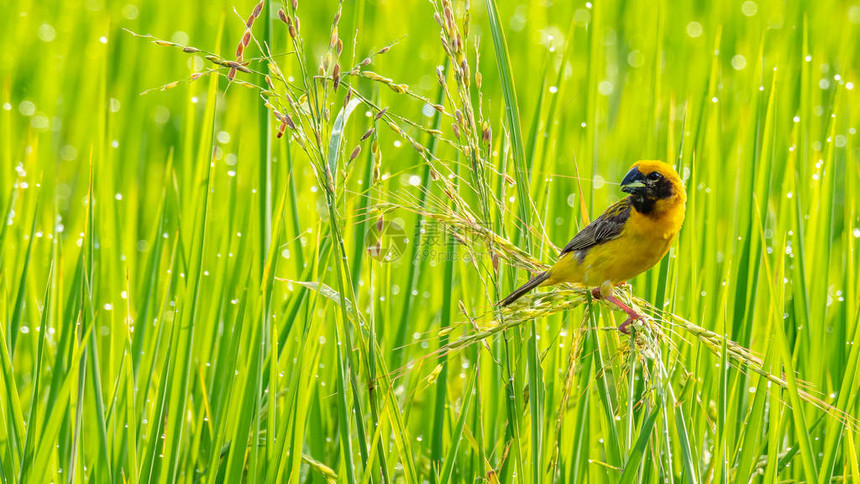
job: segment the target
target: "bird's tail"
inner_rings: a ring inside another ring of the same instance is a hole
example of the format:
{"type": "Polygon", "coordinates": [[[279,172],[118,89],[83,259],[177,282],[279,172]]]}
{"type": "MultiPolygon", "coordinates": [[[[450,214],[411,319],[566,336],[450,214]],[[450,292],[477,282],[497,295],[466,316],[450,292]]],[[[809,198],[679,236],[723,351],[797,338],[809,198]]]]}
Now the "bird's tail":
{"type": "Polygon", "coordinates": [[[548,279],[550,275],[549,271],[546,271],[537,275],[521,286],[506,297],[499,303],[501,307],[507,306],[514,302],[539,285],[548,279]]]}

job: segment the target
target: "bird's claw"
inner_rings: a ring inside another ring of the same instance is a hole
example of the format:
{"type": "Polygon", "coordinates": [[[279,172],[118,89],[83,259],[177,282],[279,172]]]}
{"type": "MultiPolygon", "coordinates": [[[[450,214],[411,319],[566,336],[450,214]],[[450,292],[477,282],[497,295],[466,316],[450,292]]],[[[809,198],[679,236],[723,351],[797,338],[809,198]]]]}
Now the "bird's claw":
{"type": "MultiPolygon", "coordinates": [[[[634,322],[645,319],[645,316],[610,293],[606,294],[606,287],[596,287],[591,292],[592,297],[597,300],[603,299],[610,303],[614,304],[617,308],[625,312],[628,317],[617,329],[622,333],[628,336],[631,332],[630,327],[634,322]]],[[[611,290],[611,286],[609,286],[610,292],[611,290]]]]}
{"type": "Polygon", "coordinates": [[[630,335],[631,333],[630,325],[631,325],[638,320],[638,318],[630,317],[628,319],[624,321],[621,325],[618,326],[618,330],[622,333],[626,335],[630,335]]]}

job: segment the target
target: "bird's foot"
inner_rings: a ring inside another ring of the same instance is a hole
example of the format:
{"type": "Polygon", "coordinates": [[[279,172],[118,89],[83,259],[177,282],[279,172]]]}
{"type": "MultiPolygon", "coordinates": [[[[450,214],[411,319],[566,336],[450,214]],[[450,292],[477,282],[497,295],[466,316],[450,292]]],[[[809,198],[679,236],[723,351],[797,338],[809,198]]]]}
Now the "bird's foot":
{"type": "Polygon", "coordinates": [[[595,299],[607,299],[613,296],[614,291],[614,287],[612,283],[608,280],[599,286],[594,288],[591,292],[592,297],[595,299]]]}
{"type": "Polygon", "coordinates": [[[629,317],[628,319],[624,321],[621,325],[618,326],[618,331],[626,335],[630,335],[631,331],[630,325],[631,325],[638,320],[637,318],[629,317]]]}
{"type": "Polygon", "coordinates": [[[603,296],[604,299],[613,304],[628,315],[628,319],[623,322],[617,329],[624,334],[630,334],[630,325],[639,320],[644,320],[645,316],[613,295],[603,296]]]}

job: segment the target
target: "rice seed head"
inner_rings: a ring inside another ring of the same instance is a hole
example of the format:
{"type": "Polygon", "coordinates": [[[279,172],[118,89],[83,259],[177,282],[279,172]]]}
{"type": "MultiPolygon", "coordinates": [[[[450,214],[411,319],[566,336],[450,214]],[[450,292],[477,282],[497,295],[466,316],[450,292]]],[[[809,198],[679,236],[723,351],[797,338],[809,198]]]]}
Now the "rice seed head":
{"type": "Polygon", "coordinates": [[[188,53],[195,53],[199,52],[199,49],[192,47],[184,47],[183,50],[183,52],[188,53]]]}
{"type": "Polygon", "coordinates": [[[419,154],[423,154],[425,152],[425,148],[415,140],[414,139],[410,139],[411,144],[414,150],[415,149],[419,154]]]}
{"type": "Polygon", "coordinates": [[[470,9],[470,1],[466,0],[465,5],[465,12],[463,22],[463,37],[468,38],[470,31],[470,16],[471,18],[470,9]]]}
{"type": "Polygon", "coordinates": [[[249,45],[251,38],[251,32],[250,30],[246,30],[244,34],[242,40],[241,44],[242,42],[243,47],[247,47],[247,45],[249,45]]]}
{"type": "Polygon", "coordinates": [[[438,82],[439,82],[442,87],[446,84],[444,71],[442,66],[437,66],[436,70],[438,82]]]}
{"type": "Polygon", "coordinates": [[[435,384],[443,368],[443,364],[437,364],[427,377],[427,384],[430,385],[435,384]]]}
{"type": "Polygon", "coordinates": [[[286,123],[284,123],[282,122],[276,134],[276,137],[280,139],[283,135],[285,131],[286,127],[286,123]]]}
{"type": "Polygon", "coordinates": [[[390,121],[386,120],[386,123],[389,128],[390,129],[396,134],[401,137],[404,135],[403,132],[400,127],[396,124],[390,121]]]}
{"type": "Polygon", "coordinates": [[[375,131],[375,127],[372,127],[366,131],[361,138],[361,141],[363,141],[372,136],[375,131]]]}
{"type": "Polygon", "coordinates": [[[296,33],[298,35],[300,35],[300,21],[299,17],[295,17],[294,21],[295,25],[296,33]]]}
{"type": "Polygon", "coordinates": [[[382,109],[375,115],[374,120],[375,121],[377,121],[384,116],[387,111],[388,107],[386,107],[382,109]]]}
{"type": "Polygon", "coordinates": [[[332,75],[333,81],[333,89],[337,91],[340,81],[340,68],[339,64],[336,63],[334,67],[332,75]]]}
{"type": "Polygon", "coordinates": [[[489,146],[491,142],[492,137],[492,133],[491,126],[487,123],[485,123],[485,125],[484,129],[482,133],[482,139],[485,144],[489,146]]]}
{"type": "Polygon", "coordinates": [[[265,0],[261,0],[255,7],[252,14],[255,18],[260,16],[260,13],[261,15],[265,0]]]}
{"type": "Polygon", "coordinates": [[[371,62],[371,58],[369,57],[366,58],[361,61],[360,66],[362,66],[363,67],[369,65],[371,62]]]}
{"type": "Polygon", "coordinates": [[[237,59],[241,59],[245,48],[245,44],[241,42],[237,45],[236,53],[235,55],[237,59]]]}
{"type": "Polygon", "coordinates": [[[296,130],[296,126],[291,118],[291,117],[288,113],[283,116],[284,117],[283,122],[293,130],[296,130]]]}
{"type": "Polygon", "coordinates": [[[330,38],[330,43],[329,47],[332,51],[336,48],[338,39],[338,30],[337,26],[332,27],[332,32],[330,38]]]}
{"type": "Polygon", "coordinates": [[[291,0],[291,4],[293,12],[294,11],[296,11],[298,6],[298,0],[291,0]]]}
{"type": "Polygon", "coordinates": [[[374,139],[371,144],[371,152],[373,164],[372,174],[372,178],[371,185],[376,184],[380,180],[381,176],[381,167],[382,157],[378,142],[374,139]]]}
{"type": "Polygon", "coordinates": [[[227,61],[223,63],[223,65],[232,69],[236,69],[242,72],[247,73],[251,73],[251,70],[246,67],[243,63],[235,61],[227,61]]]}
{"type": "Polygon", "coordinates": [[[444,37],[444,34],[442,34],[441,43],[442,41],[443,48],[449,57],[453,57],[454,55],[452,51],[450,46],[447,41],[444,37]]]}
{"type": "Polygon", "coordinates": [[[292,139],[300,146],[300,148],[306,151],[307,149],[306,145],[304,141],[303,137],[298,134],[294,134],[292,139]]]}
{"type": "Polygon", "coordinates": [[[278,12],[278,16],[280,19],[284,24],[288,24],[288,18],[286,15],[286,14],[283,9],[279,9],[278,12]]]}
{"type": "Polygon", "coordinates": [[[446,33],[451,37],[455,30],[455,26],[453,10],[450,3],[447,0],[443,2],[444,3],[443,12],[445,20],[445,25],[446,33]]]}
{"type": "Polygon", "coordinates": [[[265,79],[265,80],[267,84],[271,90],[274,90],[274,86],[270,76],[266,74],[265,79]]]}
{"type": "Polygon", "coordinates": [[[342,53],[343,49],[343,41],[340,39],[337,40],[336,49],[336,53],[339,58],[342,53]]]}
{"type": "Polygon", "coordinates": [[[354,160],[358,157],[361,151],[361,147],[360,145],[356,145],[356,146],[353,150],[350,156],[349,161],[353,161],[354,160]]]}
{"type": "Polygon", "coordinates": [[[352,90],[348,88],[347,89],[347,93],[344,100],[344,110],[347,107],[352,97],[352,90]]]}
{"type": "Polygon", "coordinates": [[[235,77],[237,70],[236,68],[231,68],[228,73],[227,77],[228,81],[233,81],[235,77]]]}
{"type": "Polygon", "coordinates": [[[247,29],[253,28],[252,27],[256,18],[253,14],[248,17],[248,18],[245,25],[246,26],[246,30],[247,29]]]}

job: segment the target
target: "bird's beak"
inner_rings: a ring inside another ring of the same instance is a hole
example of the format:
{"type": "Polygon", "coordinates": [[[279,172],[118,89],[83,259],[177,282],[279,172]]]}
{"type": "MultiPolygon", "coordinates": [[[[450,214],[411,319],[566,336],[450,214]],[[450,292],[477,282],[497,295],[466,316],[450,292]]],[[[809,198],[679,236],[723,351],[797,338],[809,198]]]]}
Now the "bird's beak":
{"type": "Polygon", "coordinates": [[[645,177],[638,169],[638,167],[634,167],[625,176],[621,183],[621,188],[623,192],[633,194],[642,192],[646,187],[643,181],[644,181],[645,177]]]}

